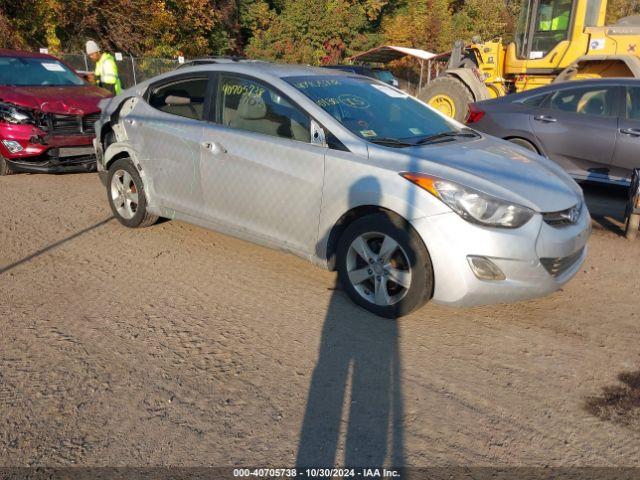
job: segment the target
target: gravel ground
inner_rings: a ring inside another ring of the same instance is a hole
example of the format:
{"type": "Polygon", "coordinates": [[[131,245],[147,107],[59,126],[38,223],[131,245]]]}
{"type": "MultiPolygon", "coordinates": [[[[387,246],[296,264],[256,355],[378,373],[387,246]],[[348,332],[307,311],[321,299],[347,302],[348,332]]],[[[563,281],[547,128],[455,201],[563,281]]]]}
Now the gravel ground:
{"type": "Polygon", "coordinates": [[[640,241],[631,244],[621,236],[622,196],[597,187],[587,192],[595,223],[589,256],[581,273],[561,291],[544,299],[504,306],[457,309],[431,305],[397,322],[380,319],[356,308],[335,285],[335,276],[297,258],[179,222],[167,222],[142,230],[127,230],[110,217],[105,192],[96,175],[14,175],[0,180],[0,466],[236,465],[289,466],[294,464],[411,465],[640,466],[640,301],[640,241]]]}

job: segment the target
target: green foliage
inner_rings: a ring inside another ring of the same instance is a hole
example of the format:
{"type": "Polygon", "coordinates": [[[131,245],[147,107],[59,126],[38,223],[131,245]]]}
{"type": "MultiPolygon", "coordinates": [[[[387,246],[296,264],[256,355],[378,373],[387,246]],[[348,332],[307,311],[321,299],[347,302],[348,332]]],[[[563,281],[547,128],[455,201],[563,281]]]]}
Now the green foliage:
{"type": "MultiPolygon", "coordinates": [[[[449,50],[454,40],[459,38],[468,41],[476,35],[485,40],[500,37],[507,41],[511,40],[520,0],[23,0],[0,0],[0,47],[35,49],[46,46],[53,52],[61,51],[70,52],[82,50],[86,39],[93,38],[106,49],[136,55],[171,57],[182,54],[189,57],[205,55],[240,54],[277,61],[315,64],[336,63],[353,54],[383,44],[393,44],[421,48],[438,52],[449,50]]],[[[623,16],[640,13],[640,0],[609,0],[608,21],[613,22],[623,16]]]]}

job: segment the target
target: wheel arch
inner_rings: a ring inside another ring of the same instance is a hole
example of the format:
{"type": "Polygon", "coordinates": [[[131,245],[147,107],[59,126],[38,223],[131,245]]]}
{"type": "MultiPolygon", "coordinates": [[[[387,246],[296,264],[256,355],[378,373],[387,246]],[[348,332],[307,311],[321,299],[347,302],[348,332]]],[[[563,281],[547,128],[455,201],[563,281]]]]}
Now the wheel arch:
{"type": "Polygon", "coordinates": [[[390,209],[376,205],[361,205],[352,208],[343,214],[333,225],[327,237],[326,246],[326,252],[324,255],[328,269],[332,271],[336,270],[336,255],[340,238],[349,225],[358,219],[366,216],[378,213],[385,213],[398,219],[406,226],[411,228],[411,222],[401,215],[390,209]]]}
{"type": "Polygon", "coordinates": [[[533,138],[528,138],[528,137],[521,134],[512,134],[502,138],[505,140],[510,141],[515,139],[524,141],[530,144],[535,148],[536,152],[540,155],[544,155],[543,151],[533,138]]]}
{"type": "Polygon", "coordinates": [[[589,74],[602,78],[615,77],[640,78],[640,58],[632,55],[622,55],[586,55],[579,58],[564,70],[554,79],[554,83],[560,83],[573,80],[577,75],[584,74],[589,74]]]}
{"type": "Polygon", "coordinates": [[[145,195],[147,202],[147,208],[152,212],[158,214],[157,204],[154,200],[156,196],[155,191],[153,187],[153,183],[147,175],[145,170],[140,163],[132,146],[127,142],[117,142],[110,145],[104,154],[104,167],[107,172],[111,165],[116,161],[122,159],[129,159],[137,170],[143,183],[145,195]]]}

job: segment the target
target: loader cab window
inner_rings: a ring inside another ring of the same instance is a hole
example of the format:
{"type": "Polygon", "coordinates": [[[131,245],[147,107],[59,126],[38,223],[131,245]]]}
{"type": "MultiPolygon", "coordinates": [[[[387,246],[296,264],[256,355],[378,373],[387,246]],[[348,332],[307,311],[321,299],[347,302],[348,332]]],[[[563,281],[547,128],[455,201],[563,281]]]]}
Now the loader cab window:
{"type": "Polygon", "coordinates": [[[545,58],[560,42],[569,39],[570,28],[573,17],[573,0],[523,0],[516,36],[517,53],[519,58],[533,60],[545,58]]]}

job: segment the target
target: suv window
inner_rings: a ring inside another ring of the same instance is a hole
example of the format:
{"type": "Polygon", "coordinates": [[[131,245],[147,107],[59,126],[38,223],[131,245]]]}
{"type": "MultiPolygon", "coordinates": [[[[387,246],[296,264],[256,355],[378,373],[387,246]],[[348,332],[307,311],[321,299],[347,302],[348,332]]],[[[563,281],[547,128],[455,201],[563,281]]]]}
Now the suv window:
{"type": "Polygon", "coordinates": [[[262,83],[244,77],[224,75],[219,83],[218,105],[220,105],[219,119],[222,124],[232,128],[283,138],[310,143],[310,120],[308,116],[293,105],[278,92],[262,83]]]}
{"type": "Polygon", "coordinates": [[[595,88],[580,88],[561,90],[553,94],[549,104],[549,108],[570,113],[601,116],[616,116],[616,89],[611,87],[597,87],[595,88]]]}
{"type": "Polygon", "coordinates": [[[633,120],[640,120],[640,87],[628,87],[626,94],[626,110],[627,118],[633,120]]]}
{"type": "Polygon", "coordinates": [[[183,117],[199,120],[203,120],[204,116],[204,107],[208,82],[207,78],[191,78],[176,81],[154,88],[149,95],[149,104],[153,107],[163,112],[183,117]]]}

